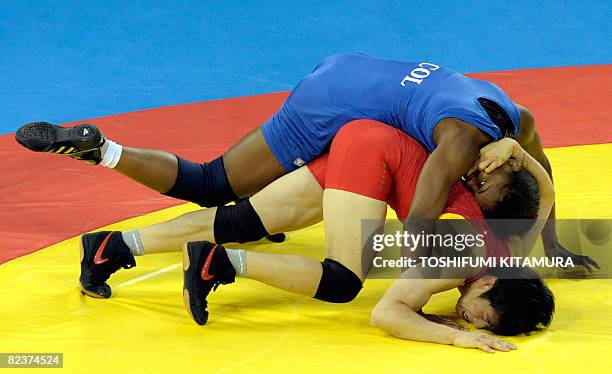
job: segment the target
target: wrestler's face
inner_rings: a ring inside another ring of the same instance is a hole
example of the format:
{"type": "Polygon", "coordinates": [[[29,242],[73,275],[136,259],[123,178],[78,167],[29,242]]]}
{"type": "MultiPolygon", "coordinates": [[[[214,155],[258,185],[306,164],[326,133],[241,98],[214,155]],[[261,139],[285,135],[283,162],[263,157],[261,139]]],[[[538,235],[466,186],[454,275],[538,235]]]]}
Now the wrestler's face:
{"type": "Polygon", "coordinates": [[[468,188],[473,194],[481,209],[485,211],[492,209],[495,205],[503,199],[507,185],[509,180],[509,176],[511,172],[520,170],[520,165],[513,159],[507,160],[507,162],[490,173],[486,173],[481,171],[477,171],[467,178],[465,183],[468,188]]]}
{"type": "Polygon", "coordinates": [[[468,285],[459,288],[461,295],[456,305],[456,313],[467,322],[473,324],[476,328],[487,329],[494,325],[498,322],[498,317],[497,313],[488,300],[479,296],[491,289],[495,283],[495,278],[491,277],[483,277],[475,281],[468,285]]]}

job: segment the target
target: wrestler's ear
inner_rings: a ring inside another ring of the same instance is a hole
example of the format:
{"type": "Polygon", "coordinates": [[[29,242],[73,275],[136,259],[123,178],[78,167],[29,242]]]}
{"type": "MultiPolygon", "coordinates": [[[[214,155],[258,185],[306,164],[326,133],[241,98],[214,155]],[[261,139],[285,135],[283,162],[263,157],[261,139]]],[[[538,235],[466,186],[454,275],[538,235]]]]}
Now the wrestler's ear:
{"type": "Polygon", "coordinates": [[[485,292],[491,289],[495,284],[497,279],[496,277],[489,276],[485,276],[481,278],[480,278],[474,282],[477,287],[483,292],[485,292]]]}
{"type": "Polygon", "coordinates": [[[511,158],[509,159],[508,159],[506,163],[510,169],[510,170],[515,172],[521,170],[522,167],[520,162],[518,160],[511,158]]]}

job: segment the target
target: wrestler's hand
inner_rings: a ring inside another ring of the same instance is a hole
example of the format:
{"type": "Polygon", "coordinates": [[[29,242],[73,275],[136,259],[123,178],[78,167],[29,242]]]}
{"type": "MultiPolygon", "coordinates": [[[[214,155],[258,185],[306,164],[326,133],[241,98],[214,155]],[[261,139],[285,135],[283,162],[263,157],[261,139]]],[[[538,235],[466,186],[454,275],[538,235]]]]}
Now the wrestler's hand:
{"type": "Polygon", "coordinates": [[[478,162],[478,169],[487,173],[489,173],[505,163],[511,157],[515,158],[522,162],[522,157],[525,152],[515,140],[508,138],[504,138],[496,142],[490,143],[480,150],[480,158],[478,162]]]}
{"type": "Polygon", "coordinates": [[[427,314],[420,312],[419,314],[426,319],[432,322],[440,324],[459,330],[463,331],[467,331],[469,329],[463,325],[458,322],[458,316],[447,315],[443,316],[431,314],[427,314]]]}
{"type": "Polygon", "coordinates": [[[572,252],[567,249],[560,244],[558,240],[555,240],[553,246],[545,246],[544,250],[547,257],[560,257],[564,259],[571,258],[574,265],[583,266],[589,273],[593,272],[592,266],[598,269],[602,269],[597,262],[588,256],[584,255],[580,255],[572,252]]]}
{"type": "Polygon", "coordinates": [[[472,332],[459,332],[455,337],[453,343],[454,346],[466,348],[477,348],[489,353],[495,353],[495,350],[497,350],[506,352],[517,349],[517,346],[511,343],[504,341],[493,336],[482,333],[472,332]]]}

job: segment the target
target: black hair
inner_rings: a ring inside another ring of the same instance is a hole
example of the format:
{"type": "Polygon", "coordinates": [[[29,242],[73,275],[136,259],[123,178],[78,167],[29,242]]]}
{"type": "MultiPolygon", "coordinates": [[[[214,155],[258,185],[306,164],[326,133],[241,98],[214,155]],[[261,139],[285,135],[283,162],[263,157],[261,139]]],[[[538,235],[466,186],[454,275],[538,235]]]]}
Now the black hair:
{"type": "Polygon", "coordinates": [[[511,235],[519,235],[526,232],[532,228],[537,218],[540,202],[539,188],[535,179],[526,169],[522,168],[518,171],[512,171],[508,176],[508,182],[505,188],[505,192],[502,199],[491,209],[483,210],[483,214],[488,224],[493,231],[499,238],[504,239],[511,235]]]}
{"type": "Polygon", "coordinates": [[[514,139],[517,133],[517,127],[511,119],[507,113],[500,105],[493,101],[485,98],[481,97],[477,99],[492,121],[500,130],[504,137],[509,137],[514,139]]]}
{"type": "Polygon", "coordinates": [[[534,270],[524,267],[512,267],[502,268],[489,268],[484,274],[498,278],[492,288],[484,293],[480,297],[488,300],[498,316],[498,322],[489,328],[494,333],[498,335],[511,336],[540,329],[540,326],[546,327],[550,324],[555,308],[555,302],[553,294],[541,278],[534,270]]]}

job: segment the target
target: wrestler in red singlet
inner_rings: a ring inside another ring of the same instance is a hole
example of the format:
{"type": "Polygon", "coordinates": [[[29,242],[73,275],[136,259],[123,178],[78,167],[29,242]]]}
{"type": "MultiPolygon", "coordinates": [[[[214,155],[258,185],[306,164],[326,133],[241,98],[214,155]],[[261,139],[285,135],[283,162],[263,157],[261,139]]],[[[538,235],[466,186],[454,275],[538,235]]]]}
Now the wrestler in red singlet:
{"type": "MultiPolygon", "coordinates": [[[[356,120],[342,127],[334,139],[329,152],[320,156],[308,165],[309,169],[323,188],[337,189],[355,193],[388,203],[402,222],[407,218],[414,195],[419,175],[429,154],[421,144],[411,137],[399,130],[373,120],[356,120]]],[[[477,231],[483,232],[486,228],[483,215],[477,202],[471,193],[461,182],[457,182],[450,191],[443,213],[451,213],[459,215],[470,221],[477,231]]],[[[485,235],[486,257],[510,257],[510,251],[506,243],[492,235],[485,235]]]]}

